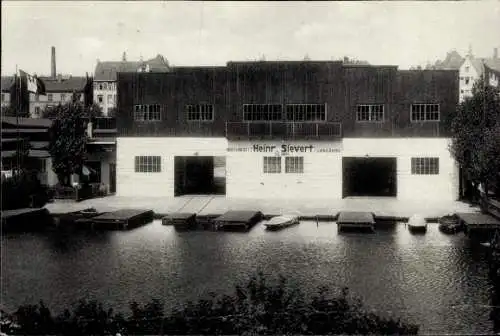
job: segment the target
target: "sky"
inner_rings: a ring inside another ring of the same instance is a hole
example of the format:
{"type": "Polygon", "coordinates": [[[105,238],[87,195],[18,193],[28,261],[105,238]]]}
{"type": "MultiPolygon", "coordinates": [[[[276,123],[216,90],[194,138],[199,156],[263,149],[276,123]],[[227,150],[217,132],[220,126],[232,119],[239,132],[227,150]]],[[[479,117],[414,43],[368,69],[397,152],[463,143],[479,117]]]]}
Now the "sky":
{"type": "Polygon", "coordinates": [[[492,57],[494,47],[500,48],[500,0],[456,2],[452,1],[436,2],[432,1],[342,2],[237,2],[129,1],[125,2],[115,1],[39,1],[35,2],[13,1],[2,1],[1,25],[2,51],[1,75],[13,75],[17,67],[30,73],[41,75],[50,74],[51,45],[56,47],[57,73],[77,75],[94,72],[97,60],[106,61],[120,60],[125,51],[129,60],[149,59],[161,53],[173,66],[224,65],[228,61],[265,60],[302,60],[306,55],[313,60],[330,60],[347,56],[381,65],[397,65],[403,69],[445,58],[448,51],[455,49],[463,56],[471,46],[475,56],[492,57]]]}

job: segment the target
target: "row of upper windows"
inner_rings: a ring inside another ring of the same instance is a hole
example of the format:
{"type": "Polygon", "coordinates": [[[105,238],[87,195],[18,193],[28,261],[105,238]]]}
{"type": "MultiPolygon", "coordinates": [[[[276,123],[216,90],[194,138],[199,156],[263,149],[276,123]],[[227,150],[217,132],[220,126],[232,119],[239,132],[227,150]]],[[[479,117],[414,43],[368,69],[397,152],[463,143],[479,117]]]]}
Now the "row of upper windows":
{"type": "Polygon", "coordinates": [[[116,91],[116,82],[94,82],[94,90],[109,90],[116,91]]]}
{"type": "MultiPolygon", "coordinates": [[[[71,93],[48,93],[45,95],[30,94],[30,101],[33,102],[67,102],[71,101],[73,94],[71,93]]],[[[2,94],[1,96],[2,102],[3,102],[9,99],[6,98],[10,98],[10,94],[2,94]]],[[[83,95],[82,94],[81,99],[83,99],[83,95]]]]}
{"type": "MultiPolygon", "coordinates": [[[[411,157],[411,175],[439,175],[439,158],[435,157],[411,157]]],[[[162,172],[161,161],[161,156],[135,156],[134,161],[134,171],[137,173],[158,173],[162,172]]],[[[278,174],[282,173],[282,158],[274,156],[265,156],[263,159],[263,174],[278,174]]],[[[285,173],[302,174],[304,173],[304,156],[291,156],[289,157],[285,157],[285,173]]]]}
{"type": "MultiPolygon", "coordinates": [[[[285,115],[287,121],[304,122],[310,122],[327,121],[326,117],[327,109],[326,104],[287,104],[283,114],[283,105],[277,104],[243,104],[243,121],[282,121],[285,115]]],[[[410,110],[410,117],[412,122],[431,121],[440,121],[440,108],[439,104],[412,104],[410,110]]],[[[370,105],[356,105],[356,121],[361,122],[385,122],[385,109],[383,104],[372,104],[370,105]]],[[[185,105],[186,119],[189,121],[214,121],[214,106],[210,104],[185,105]]],[[[163,106],[159,104],[143,104],[134,106],[134,120],[139,121],[161,121],[163,106]]]]}

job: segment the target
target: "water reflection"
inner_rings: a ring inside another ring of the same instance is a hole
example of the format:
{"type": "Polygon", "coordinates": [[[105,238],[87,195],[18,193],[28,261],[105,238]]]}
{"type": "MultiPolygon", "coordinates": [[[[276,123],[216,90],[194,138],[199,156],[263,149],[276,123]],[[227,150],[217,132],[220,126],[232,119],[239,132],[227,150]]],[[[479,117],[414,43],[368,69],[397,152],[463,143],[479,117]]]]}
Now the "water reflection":
{"type": "Polygon", "coordinates": [[[12,310],[22,303],[34,303],[42,299],[57,310],[76,302],[80,297],[95,298],[111,305],[125,308],[132,299],[143,303],[153,298],[164,298],[167,309],[207,294],[211,291],[222,293],[232,290],[234,282],[243,282],[258,271],[270,274],[283,273],[309,294],[323,284],[336,291],[347,285],[355,295],[362,297],[367,306],[385,314],[392,313],[410,321],[420,324],[422,333],[490,333],[492,329],[489,302],[491,283],[488,278],[484,249],[478,244],[472,244],[463,234],[445,235],[440,233],[437,226],[430,224],[426,235],[412,235],[404,225],[387,223],[378,226],[375,234],[355,233],[338,233],[336,223],[303,222],[299,225],[275,232],[267,232],[262,225],[257,225],[249,233],[213,232],[179,232],[157,221],[132,231],[91,233],[76,232],[2,236],[5,259],[3,263],[3,302],[7,309],[12,310]]]}

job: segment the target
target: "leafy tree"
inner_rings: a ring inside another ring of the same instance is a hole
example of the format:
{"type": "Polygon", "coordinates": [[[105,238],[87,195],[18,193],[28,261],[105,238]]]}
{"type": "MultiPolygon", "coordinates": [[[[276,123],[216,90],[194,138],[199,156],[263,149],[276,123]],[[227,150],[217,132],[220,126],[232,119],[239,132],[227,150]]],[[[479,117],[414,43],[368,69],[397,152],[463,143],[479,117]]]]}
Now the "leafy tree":
{"type": "MultiPolygon", "coordinates": [[[[5,117],[15,117],[16,115],[16,111],[14,107],[10,105],[6,105],[8,106],[2,106],[1,109],[1,115],[5,117]]],[[[22,117],[21,115],[18,117],[22,117]]]]}
{"type": "Polygon", "coordinates": [[[451,124],[452,138],[452,142],[450,148],[451,152],[462,168],[467,178],[475,184],[483,184],[487,196],[490,184],[498,182],[498,175],[500,171],[500,96],[498,88],[487,85],[482,77],[474,86],[472,92],[472,97],[466,98],[462,103],[458,105],[456,113],[449,122],[451,124]]]}
{"type": "Polygon", "coordinates": [[[49,135],[50,139],[49,146],[49,151],[52,158],[52,163],[53,169],[57,176],[60,184],[64,186],[69,186],[69,176],[72,174],[80,174],[86,155],[87,132],[86,132],[87,122],[93,118],[102,115],[102,110],[94,105],[86,106],[80,100],[78,94],[74,94],[72,101],[63,105],[60,104],[52,108],[47,112],[46,116],[52,118],[53,122],[49,130],[49,135]]]}
{"type": "Polygon", "coordinates": [[[108,115],[107,116],[111,118],[115,118],[117,114],[117,109],[116,107],[112,107],[114,108],[110,108],[108,111],[108,115]]]}

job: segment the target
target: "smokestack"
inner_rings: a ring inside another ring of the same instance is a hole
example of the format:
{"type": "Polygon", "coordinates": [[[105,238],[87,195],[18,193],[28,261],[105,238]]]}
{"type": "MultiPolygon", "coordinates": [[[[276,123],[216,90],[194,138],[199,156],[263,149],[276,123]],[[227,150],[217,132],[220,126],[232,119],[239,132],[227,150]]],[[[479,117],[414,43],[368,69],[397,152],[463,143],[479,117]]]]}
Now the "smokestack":
{"type": "Polygon", "coordinates": [[[498,59],[498,48],[494,48],[493,58],[496,59],[498,59]]]}
{"type": "Polygon", "coordinates": [[[56,57],[55,48],[56,47],[52,46],[51,51],[51,76],[52,78],[56,78],[56,57]]]}

